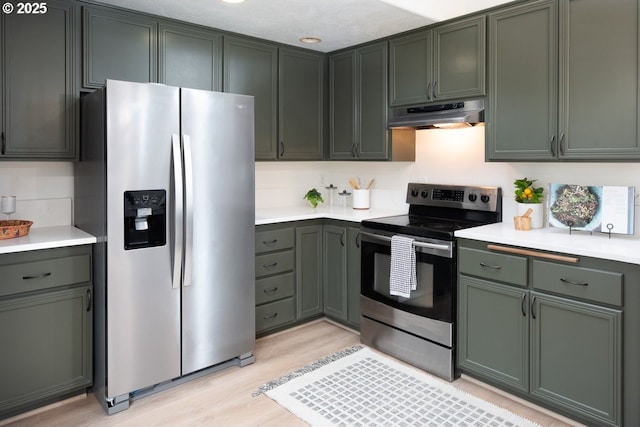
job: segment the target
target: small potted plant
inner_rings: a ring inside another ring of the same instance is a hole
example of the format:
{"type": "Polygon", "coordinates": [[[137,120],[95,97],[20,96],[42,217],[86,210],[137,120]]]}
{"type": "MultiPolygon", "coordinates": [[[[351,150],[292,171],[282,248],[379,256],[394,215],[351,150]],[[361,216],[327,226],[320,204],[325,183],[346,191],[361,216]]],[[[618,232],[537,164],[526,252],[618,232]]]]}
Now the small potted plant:
{"type": "Polygon", "coordinates": [[[307,192],[303,198],[309,201],[310,204],[315,208],[317,207],[318,203],[320,203],[324,202],[320,192],[318,192],[316,188],[313,188],[307,192]]]}
{"type": "Polygon", "coordinates": [[[544,215],[543,196],[544,188],[535,186],[536,180],[531,180],[525,177],[521,179],[516,179],[514,182],[515,189],[514,193],[517,204],[517,215],[520,216],[524,215],[529,209],[532,209],[531,218],[531,228],[542,228],[544,221],[544,215]]]}

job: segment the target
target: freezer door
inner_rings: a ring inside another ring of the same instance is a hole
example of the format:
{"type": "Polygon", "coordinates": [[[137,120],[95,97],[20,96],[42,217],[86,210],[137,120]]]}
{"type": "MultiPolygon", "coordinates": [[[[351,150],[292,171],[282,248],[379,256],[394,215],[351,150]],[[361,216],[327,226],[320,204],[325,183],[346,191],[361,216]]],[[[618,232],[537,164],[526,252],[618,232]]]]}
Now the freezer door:
{"type": "Polygon", "coordinates": [[[179,89],[166,86],[115,81],[108,81],[106,91],[107,211],[107,375],[107,397],[114,397],[180,376],[180,288],[174,289],[172,283],[173,216],[169,215],[166,222],[167,241],[164,245],[125,250],[124,216],[125,191],[166,190],[168,212],[174,208],[172,181],[172,134],[180,134],[179,89]]]}
{"type": "Polygon", "coordinates": [[[254,190],[254,120],[253,97],[188,89],[182,89],[181,115],[185,162],[185,269],[182,293],[182,375],[186,374],[253,351],[255,342],[254,247],[255,201],[254,190]]]}

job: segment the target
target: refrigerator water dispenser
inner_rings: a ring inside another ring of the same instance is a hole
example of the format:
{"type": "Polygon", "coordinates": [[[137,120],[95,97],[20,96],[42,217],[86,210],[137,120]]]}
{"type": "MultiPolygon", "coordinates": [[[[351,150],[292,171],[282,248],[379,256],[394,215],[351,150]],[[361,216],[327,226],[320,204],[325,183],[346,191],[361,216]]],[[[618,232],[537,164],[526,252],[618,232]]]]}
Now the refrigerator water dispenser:
{"type": "Polygon", "coordinates": [[[142,191],[126,191],[124,194],[124,240],[125,250],[137,249],[158,246],[162,246],[166,244],[166,190],[144,190],[142,191]]]}

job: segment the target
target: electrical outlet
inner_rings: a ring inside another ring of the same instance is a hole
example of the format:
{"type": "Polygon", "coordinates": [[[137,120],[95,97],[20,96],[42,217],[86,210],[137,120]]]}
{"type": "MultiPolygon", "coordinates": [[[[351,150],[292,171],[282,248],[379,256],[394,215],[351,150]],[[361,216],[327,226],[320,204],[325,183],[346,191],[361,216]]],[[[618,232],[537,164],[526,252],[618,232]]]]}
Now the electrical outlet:
{"type": "Polygon", "coordinates": [[[635,195],[634,205],[639,206],[640,206],[640,194],[639,187],[636,186],[635,189],[634,193],[635,195]]]}

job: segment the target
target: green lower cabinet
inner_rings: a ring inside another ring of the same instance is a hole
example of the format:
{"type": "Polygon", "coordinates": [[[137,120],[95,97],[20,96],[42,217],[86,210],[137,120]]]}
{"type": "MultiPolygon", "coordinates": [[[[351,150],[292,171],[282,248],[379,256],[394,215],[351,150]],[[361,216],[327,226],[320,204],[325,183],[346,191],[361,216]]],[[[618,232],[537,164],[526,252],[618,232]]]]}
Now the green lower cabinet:
{"type": "Polygon", "coordinates": [[[330,225],[325,225],[323,232],[323,251],[324,277],[323,281],[324,313],[329,317],[344,321],[348,320],[347,319],[347,230],[345,227],[341,227],[330,225]]]}
{"type": "Polygon", "coordinates": [[[322,224],[305,226],[296,228],[296,299],[297,319],[300,320],[319,316],[323,313],[322,276],[322,252],[323,243],[322,224]]]}
{"type": "Polygon", "coordinates": [[[0,370],[0,419],[13,415],[76,393],[92,384],[92,328],[91,285],[8,299],[0,302],[0,370]]]}
{"type": "Polygon", "coordinates": [[[473,372],[522,392],[527,392],[529,388],[528,374],[529,360],[529,326],[528,315],[523,315],[523,308],[528,291],[514,287],[465,276],[460,276],[459,284],[458,357],[459,365],[466,371],[473,372]]]}
{"type": "Polygon", "coordinates": [[[527,290],[461,275],[459,280],[458,363],[465,373],[476,375],[496,385],[532,398],[537,403],[545,403],[554,410],[585,422],[611,426],[621,425],[622,379],[622,311],[527,290]]]}
{"type": "Polygon", "coordinates": [[[358,330],[360,329],[360,300],[361,278],[361,252],[360,227],[348,227],[347,230],[347,323],[358,330]]]}
{"type": "Polygon", "coordinates": [[[552,405],[570,409],[587,416],[601,425],[621,425],[622,365],[622,311],[532,292],[531,323],[531,395],[552,405]]]}
{"type": "Polygon", "coordinates": [[[360,231],[359,224],[347,221],[319,219],[287,223],[256,226],[256,288],[256,331],[259,336],[274,332],[324,316],[357,330],[360,328],[360,231]]]}

